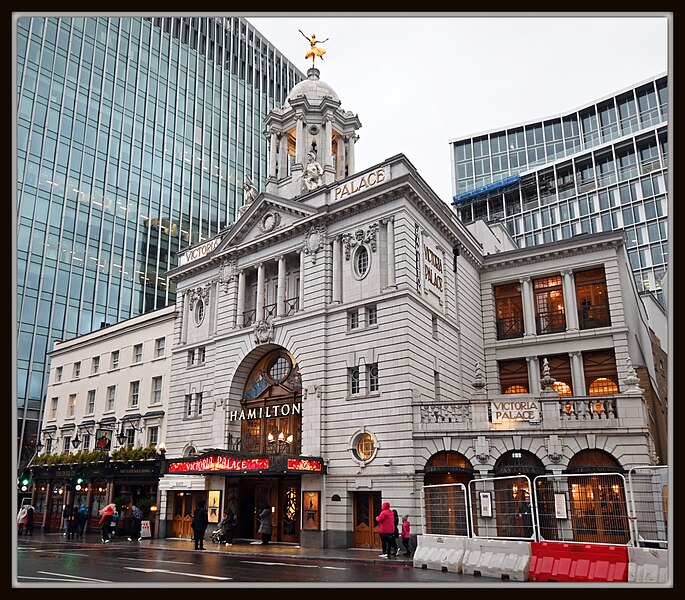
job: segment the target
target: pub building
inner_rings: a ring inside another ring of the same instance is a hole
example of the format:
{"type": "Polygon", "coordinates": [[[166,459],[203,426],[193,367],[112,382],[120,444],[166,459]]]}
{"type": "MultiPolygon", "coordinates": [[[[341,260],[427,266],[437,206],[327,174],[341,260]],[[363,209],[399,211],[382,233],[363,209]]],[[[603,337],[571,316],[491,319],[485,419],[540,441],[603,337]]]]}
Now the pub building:
{"type": "MultiPolygon", "coordinates": [[[[72,351],[87,354],[86,344],[103,343],[100,354],[128,356],[166,345],[145,367],[109,370],[101,389],[136,390],[136,409],[130,408],[131,392],[118,394],[111,412],[119,422],[128,413],[157,414],[157,422],[129,431],[127,446],[162,448],[157,479],[149,476],[147,494],[157,493],[157,536],[191,538],[191,519],[199,500],[207,502],[211,529],[229,507],[239,517],[235,538],[259,539],[257,514],[264,506],[272,509],[273,541],[326,548],[381,548],[375,519],[384,501],[411,519],[414,536],[423,532],[422,487],[430,484],[464,483],[483,477],[501,477],[497,490],[523,502],[529,493],[507,475],[624,472],[633,467],[658,464],[667,455],[662,408],[666,393],[657,387],[653,355],[660,343],[647,326],[645,310],[635,291],[622,232],[591,234],[519,250],[503,225],[478,221],[465,227],[444,199],[437,196],[403,153],[357,172],[354,149],[361,123],[357,115],[342,109],[339,97],[312,66],[307,79],[294,86],[284,104],[267,115],[268,172],[264,189],[256,190],[245,181],[245,199],[234,223],[217,235],[179,254],[178,266],[166,274],[177,292],[175,305],[75,340],[72,351]],[[113,339],[108,330],[133,337],[129,341],[113,339]]],[[[43,427],[54,426],[63,446],[68,435],[58,429],[71,419],[62,407],[72,395],[53,384],[57,411],[46,410],[43,427]]],[[[118,494],[113,473],[93,472],[91,493],[98,506],[118,494]]],[[[599,483],[590,481],[577,491],[577,500],[601,513],[599,483]]],[[[82,358],[59,355],[51,364],[51,373],[82,358]]],[[[69,477],[56,469],[46,498],[56,495],[57,477],[69,477]]],[[[422,106],[406,118],[420,119],[422,106]]]]}

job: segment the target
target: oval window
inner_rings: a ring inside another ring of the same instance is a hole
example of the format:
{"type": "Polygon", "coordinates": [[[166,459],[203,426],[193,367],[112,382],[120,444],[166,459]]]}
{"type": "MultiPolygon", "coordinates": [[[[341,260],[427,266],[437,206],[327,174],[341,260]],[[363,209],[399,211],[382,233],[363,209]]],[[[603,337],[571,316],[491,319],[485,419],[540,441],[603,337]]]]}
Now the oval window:
{"type": "Polygon", "coordinates": [[[355,458],[363,462],[370,461],[375,452],[375,445],[373,436],[366,432],[360,434],[355,440],[353,451],[355,458]]]}
{"type": "Polygon", "coordinates": [[[290,361],[287,357],[279,356],[270,366],[268,370],[269,376],[275,383],[281,383],[287,378],[290,373],[291,367],[292,366],[290,361]]]}
{"type": "Polygon", "coordinates": [[[362,245],[358,249],[355,255],[355,270],[356,274],[359,278],[363,278],[367,273],[369,269],[369,253],[367,248],[362,245]]]}
{"type": "Polygon", "coordinates": [[[194,320],[196,325],[200,325],[204,319],[205,311],[205,302],[201,297],[196,303],[194,313],[194,320]]]}

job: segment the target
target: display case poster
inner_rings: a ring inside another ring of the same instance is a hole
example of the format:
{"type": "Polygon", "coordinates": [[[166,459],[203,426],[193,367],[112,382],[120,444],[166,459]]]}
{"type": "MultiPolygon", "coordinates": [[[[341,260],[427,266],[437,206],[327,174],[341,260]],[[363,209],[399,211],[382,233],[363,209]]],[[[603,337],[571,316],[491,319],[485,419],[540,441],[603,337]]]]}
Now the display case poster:
{"type": "Polygon", "coordinates": [[[492,511],[491,496],[490,492],[480,492],[481,516],[484,517],[492,517],[492,511]]]}
{"type": "Polygon", "coordinates": [[[320,526],[320,512],[319,508],[320,504],[320,491],[305,491],[303,494],[303,518],[302,529],[307,530],[319,530],[320,526]]]}
{"type": "Polygon", "coordinates": [[[218,490],[210,490],[208,493],[208,519],[209,523],[220,523],[220,496],[221,492],[218,490]]]}
{"type": "Polygon", "coordinates": [[[555,515],[557,519],[567,519],[566,500],[565,494],[558,493],[554,494],[555,508],[555,515]]]}

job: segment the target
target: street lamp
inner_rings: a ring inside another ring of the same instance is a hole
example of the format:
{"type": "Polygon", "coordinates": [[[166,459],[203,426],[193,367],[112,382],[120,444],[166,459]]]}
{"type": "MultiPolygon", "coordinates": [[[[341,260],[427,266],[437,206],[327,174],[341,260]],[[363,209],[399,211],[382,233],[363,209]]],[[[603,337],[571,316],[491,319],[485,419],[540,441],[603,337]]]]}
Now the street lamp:
{"type": "Polygon", "coordinates": [[[78,432],[75,437],[71,440],[71,443],[74,449],[76,449],[81,445],[82,441],[78,436],[78,432]]]}
{"type": "Polygon", "coordinates": [[[117,436],[117,440],[120,446],[123,446],[127,439],[127,435],[125,434],[123,430],[121,430],[119,434],[117,436]]]}

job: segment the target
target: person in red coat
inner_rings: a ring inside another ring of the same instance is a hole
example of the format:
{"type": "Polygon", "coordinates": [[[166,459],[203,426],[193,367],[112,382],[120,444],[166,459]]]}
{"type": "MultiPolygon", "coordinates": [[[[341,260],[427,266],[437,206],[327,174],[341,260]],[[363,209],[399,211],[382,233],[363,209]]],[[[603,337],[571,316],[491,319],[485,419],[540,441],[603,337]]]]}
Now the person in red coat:
{"type": "Polygon", "coordinates": [[[378,525],[378,531],[381,538],[382,546],[382,552],[379,556],[388,559],[391,554],[391,550],[394,539],[395,526],[394,519],[394,515],[390,508],[390,502],[384,502],[380,513],[376,518],[378,525]]]}

